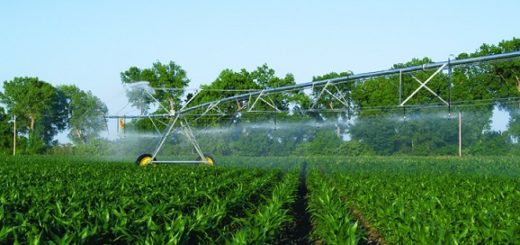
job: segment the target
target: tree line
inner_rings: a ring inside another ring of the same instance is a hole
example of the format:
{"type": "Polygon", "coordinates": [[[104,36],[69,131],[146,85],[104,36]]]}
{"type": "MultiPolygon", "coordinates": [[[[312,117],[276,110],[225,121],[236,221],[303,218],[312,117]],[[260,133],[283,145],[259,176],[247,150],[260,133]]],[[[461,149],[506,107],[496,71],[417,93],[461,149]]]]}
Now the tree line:
{"type": "Polygon", "coordinates": [[[54,138],[58,133],[68,130],[68,137],[76,144],[87,144],[97,139],[101,130],[105,128],[104,116],[108,111],[106,105],[97,97],[90,92],[84,91],[73,85],[66,85],[54,86],[36,77],[16,77],[12,80],[3,82],[3,91],[0,95],[0,100],[3,106],[0,110],[0,132],[1,136],[0,151],[5,154],[10,153],[14,142],[13,137],[17,138],[17,153],[26,154],[39,154],[47,152],[60,143],[54,138]],[[13,136],[13,127],[15,121],[17,126],[16,136],[13,136]]]}
{"type": "MultiPolygon", "coordinates": [[[[520,93],[520,62],[518,59],[482,64],[476,64],[454,67],[450,74],[442,71],[428,83],[428,87],[443,98],[449,98],[452,103],[450,108],[438,106],[439,100],[431,91],[421,90],[408,101],[408,105],[420,105],[398,109],[397,105],[420,85],[416,80],[425,81],[434,71],[421,71],[402,77],[402,85],[398,75],[374,78],[339,84],[323,95],[321,87],[312,88],[310,92],[290,91],[269,95],[269,102],[281,111],[274,113],[249,113],[240,110],[244,101],[222,104],[219,108],[221,112],[198,118],[204,109],[194,111],[185,117],[198,129],[211,128],[228,128],[224,133],[214,135],[199,129],[197,136],[203,148],[216,154],[231,155],[343,154],[348,155],[376,154],[383,155],[399,154],[436,155],[455,154],[458,131],[454,115],[460,111],[464,114],[464,140],[465,152],[469,154],[502,154],[518,152],[518,140],[520,133],[519,97],[520,93]],[[510,116],[507,130],[499,133],[490,129],[493,109],[497,107],[508,112],[510,116]],[[268,129],[259,129],[250,126],[261,121],[270,125],[268,129]],[[341,97],[348,105],[338,101],[333,97],[341,97]],[[284,125],[294,125],[280,129],[284,125]]],[[[54,86],[35,77],[18,77],[4,82],[0,100],[3,106],[0,110],[0,152],[9,153],[12,146],[12,118],[16,115],[19,152],[31,154],[58,151],[62,148],[54,138],[58,133],[67,130],[75,149],[82,148],[89,152],[108,154],[133,145],[123,139],[112,141],[98,138],[107,125],[103,116],[107,113],[107,107],[102,101],[90,92],[83,91],[73,85],[54,86]]],[[[223,70],[212,83],[203,85],[196,91],[188,91],[190,80],[185,70],[174,61],[164,64],[156,61],[150,68],[131,67],[121,73],[121,82],[127,85],[147,80],[156,99],[148,96],[141,90],[128,90],[127,95],[129,101],[142,115],[161,114],[179,110],[189,102],[194,105],[247,92],[297,84],[292,73],[280,77],[266,63],[253,70],[223,70]]],[[[520,39],[514,38],[495,45],[484,44],[473,53],[460,53],[456,59],[496,54],[520,50],[520,39]]],[[[125,125],[125,130],[140,132],[155,132],[154,127],[165,128],[146,119],[135,119],[125,125]]],[[[165,151],[172,154],[186,154],[192,151],[190,145],[174,137],[165,151]]],[[[391,69],[431,63],[431,58],[421,58],[393,65],[391,69]]],[[[349,70],[313,76],[313,82],[353,74],[349,70]]],[[[267,103],[258,103],[254,109],[259,111],[273,111],[267,103]]],[[[155,145],[155,141],[144,139],[135,144],[155,145]]],[[[75,152],[69,149],[65,152],[75,152]]]]}

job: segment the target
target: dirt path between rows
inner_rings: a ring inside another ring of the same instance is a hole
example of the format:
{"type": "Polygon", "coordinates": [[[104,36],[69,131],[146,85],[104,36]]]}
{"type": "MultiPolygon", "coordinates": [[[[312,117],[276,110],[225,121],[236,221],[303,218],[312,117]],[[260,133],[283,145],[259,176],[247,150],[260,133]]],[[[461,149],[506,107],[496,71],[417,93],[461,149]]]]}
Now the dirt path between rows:
{"type": "Polygon", "coordinates": [[[300,245],[314,244],[311,240],[309,235],[312,229],[312,225],[310,219],[310,214],[307,210],[308,205],[307,200],[307,194],[308,192],[306,183],[307,167],[307,162],[304,163],[300,171],[300,177],[295,202],[290,211],[294,219],[294,225],[288,229],[286,233],[287,236],[282,239],[278,244],[302,244],[300,245]]]}
{"type": "MultiPolygon", "coordinates": [[[[362,240],[362,244],[369,244],[371,245],[378,244],[384,245],[388,244],[383,238],[380,234],[376,228],[375,228],[369,223],[367,221],[360,210],[354,207],[350,207],[351,212],[367,232],[368,234],[367,240],[363,241],[362,240]]],[[[347,197],[343,197],[344,200],[347,197]]]]}
{"type": "MultiPolygon", "coordinates": [[[[300,172],[300,178],[295,202],[289,211],[294,220],[294,224],[285,231],[285,235],[276,244],[300,244],[304,245],[315,244],[321,244],[321,241],[313,241],[310,236],[312,229],[311,216],[307,209],[308,208],[307,197],[308,191],[306,183],[307,173],[307,162],[304,162],[300,172]]],[[[349,208],[354,217],[368,234],[367,239],[359,242],[359,244],[368,244],[372,245],[379,244],[384,245],[388,244],[379,233],[377,229],[372,226],[366,219],[358,208],[354,207],[349,208]]],[[[348,198],[343,196],[342,199],[346,202],[348,198]]]]}

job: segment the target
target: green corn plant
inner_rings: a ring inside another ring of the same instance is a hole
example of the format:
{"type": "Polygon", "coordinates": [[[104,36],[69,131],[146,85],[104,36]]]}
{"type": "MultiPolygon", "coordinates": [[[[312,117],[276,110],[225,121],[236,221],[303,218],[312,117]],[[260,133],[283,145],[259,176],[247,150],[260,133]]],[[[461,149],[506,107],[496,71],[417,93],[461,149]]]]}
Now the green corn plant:
{"type": "Polygon", "coordinates": [[[341,196],[349,197],[343,200],[348,206],[359,208],[369,223],[378,230],[381,236],[390,243],[468,243],[472,244],[479,243],[513,243],[520,239],[520,216],[516,215],[520,209],[519,199],[520,179],[520,164],[506,157],[454,159],[390,157],[388,158],[361,158],[323,161],[314,163],[325,175],[331,186],[338,190],[341,196]]]}
{"type": "Polygon", "coordinates": [[[327,244],[357,244],[362,238],[364,234],[362,230],[358,229],[358,225],[353,216],[350,214],[348,206],[341,200],[341,195],[335,188],[330,186],[322,177],[317,170],[311,170],[308,175],[307,182],[309,190],[308,207],[311,214],[311,218],[314,228],[312,232],[313,238],[327,244]]]}
{"type": "Polygon", "coordinates": [[[275,187],[272,193],[271,198],[267,198],[265,202],[255,213],[251,213],[248,217],[241,219],[239,224],[242,228],[234,234],[232,238],[225,243],[234,244],[263,244],[272,242],[283,228],[291,219],[288,213],[288,207],[294,203],[296,187],[298,183],[298,173],[294,171],[286,174],[283,181],[275,187]]]}

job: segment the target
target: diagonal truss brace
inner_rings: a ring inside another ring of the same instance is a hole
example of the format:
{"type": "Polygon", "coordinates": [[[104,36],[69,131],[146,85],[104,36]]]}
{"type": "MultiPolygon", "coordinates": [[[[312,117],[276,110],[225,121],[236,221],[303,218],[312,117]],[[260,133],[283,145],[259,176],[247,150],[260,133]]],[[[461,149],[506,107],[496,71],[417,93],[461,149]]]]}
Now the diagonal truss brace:
{"type": "Polygon", "coordinates": [[[320,92],[315,101],[311,107],[310,109],[312,109],[310,110],[314,109],[317,104],[319,100],[322,96],[323,94],[327,89],[327,88],[330,84],[330,82],[327,82],[320,92]]]}
{"type": "Polygon", "coordinates": [[[338,95],[335,94],[331,92],[328,88],[329,85],[331,85],[331,83],[329,82],[325,84],[325,85],[320,92],[313,105],[312,105],[310,109],[315,109],[315,107],[322,96],[326,93],[330,95],[334,99],[338,101],[342,104],[347,108],[349,107],[349,103],[348,102],[343,94],[335,84],[332,84],[338,93],[338,95]]]}
{"type": "Polygon", "coordinates": [[[446,64],[448,63],[444,64],[435,71],[428,79],[423,82],[422,82],[418,79],[412,76],[413,78],[421,84],[415,91],[402,102],[399,106],[403,106],[416,94],[424,87],[431,92],[436,96],[442,100],[440,101],[442,101],[448,105],[448,103],[435,93],[429,88],[427,87],[427,83],[428,83],[438,74],[448,65],[446,64]]]}
{"type": "Polygon", "coordinates": [[[427,90],[435,96],[441,101],[445,104],[448,105],[450,104],[446,101],[435,92],[427,86],[422,81],[415,77],[416,76],[411,75],[413,79],[417,81],[420,85],[424,85],[424,88],[427,90]]]}
{"type": "Polygon", "coordinates": [[[218,101],[214,103],[213,103],[207,107],[205,111],[198,117],[194,120],[196,121],[205,116],[212,110],[218,113],[219,115],[224,116],[225,114],[220,108],[218,105],[221,103],[218,101]]]}
{"type": "Polygon", "coordinates": [[[170,119],[170,123],[169,125],[164,132],[158,144],[157,145],[155,150],[153,154],[152,155],[152,159],[155,159],[157,155],[162,148],[165,142],[168,137],[172,132],[176,123],[178,122],[179,117],[178,115],[172,119],[170,119]]]}
{"type": "Polygon", "coordinates": [[[192,129],[189,125],[186,119],[183,119],[185,120],[180,122],[182,130],[182,133],[187,137],[189,141],[193,146],[198,155],[199,155],[200,159],[204,159],[205,158],[201,148],[198,143],[198,142],[195,137],[192,129]]]}
{"type": "Polygon", "coordinates": [[[162,134],[161,133],[158,127],[154,121],[151,117],[148,117],[148,118],[152,124],[154,128],[158,134],[162,134]]]}
{"type": "MultiPolygon", "coordinates": [[[[256,98],[253,103],[249,108],[247,111],[249,112],[253,111],[253,110],[259,101],[261,101],[278,112],[280,111],[279,108],[277,108],[274,102],[269,96],[263,94],[265,90],[264,90],[260,92],[260,93],[256,98]],[[268,100],[264,99],[263,96],[266,96],[268,100]]],[[[252,98],[253,97],[250,97],[250,101],[252,98]]]]}
{"type": "Polygon", "coordinates": [[[345,106],[345,107],[349,107],[348,103],[344,98],[343,94],[341,93],[337,87],[336,88],[336,89],[340,95],[340,97],[338,97],[328,90],[324,90],[335,99],[345,106]]]}
{"type": "MultiPolygon", "coordinates": [[[[163,147],[168,137],[176,133],[175,126],[176,124],[180,124],[180,132],[187,137],[188,141],[192,144],[200,159],[204,159],[204,154],[201,149],[193,133],[192,129],[187,122],[186,118],[180,118],[178,114],[175,118],[170,119],[170,123],[164,132],[154,152],[153,151],[152,159],[155,159],[158,154],[163,147]]],[[[200,162],[199,160],[195,162],[200,162]]]]}

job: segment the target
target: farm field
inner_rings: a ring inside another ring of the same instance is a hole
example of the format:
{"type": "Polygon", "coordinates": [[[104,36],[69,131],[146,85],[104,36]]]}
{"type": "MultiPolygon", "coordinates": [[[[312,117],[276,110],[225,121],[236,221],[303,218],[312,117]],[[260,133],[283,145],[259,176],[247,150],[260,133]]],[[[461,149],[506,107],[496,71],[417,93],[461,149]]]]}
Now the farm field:
{"type": "MultiPolygon", "coordinates": [[[[315,188],[327,188],[332,204],[337,209],[329,209],[337,215],[345,214],[345,224],[350,217],[350,230],[354,225],[365,227],[356,233],[357,238],[367,236],[369,240],[392,244],[412,243],[417,244],[457,244],[512,244],[520,242],[520,164],[513,158],[470,158],[462,160],[454,158],[369,158],[350,159],[346,165],[343,160],[338,159],[324,163],[322,158],[310,160],[315,167],[310,170],[308,180],[315,188]],[[350,210],[343,212],[336,210],[350,210]]],[[[336,238],[334,234],[340,234],[341,230],[333,230],[335,221],[316,216],[316,220],[330,228],[316,231],[316,235],[335,241],[345,240],[347,235],[336,238]]],[[[320,205],[313,204],[318,209],[320,205]]]]}
{"type": "Polygon", "coordinates": [[[332,157],[268,157],[264,158],[244,157],[220,157],[218,167],[175,165],[164,165],[141,168],[129,163],[79,158],[37,157],[4,158],[0,166],[0,243],[51,241],[55,243],[155,243],[187,244],[196,243],[240,244],[263,243],[286,244],[294,243],[349,244],[369,243],[398,244],[404,243],[425,244],[433,243],[490,244],[518,243],[520,235],[520,164],[514,158],[500,157],[479,158],[379,157],[346,158],[332,157]]]}

